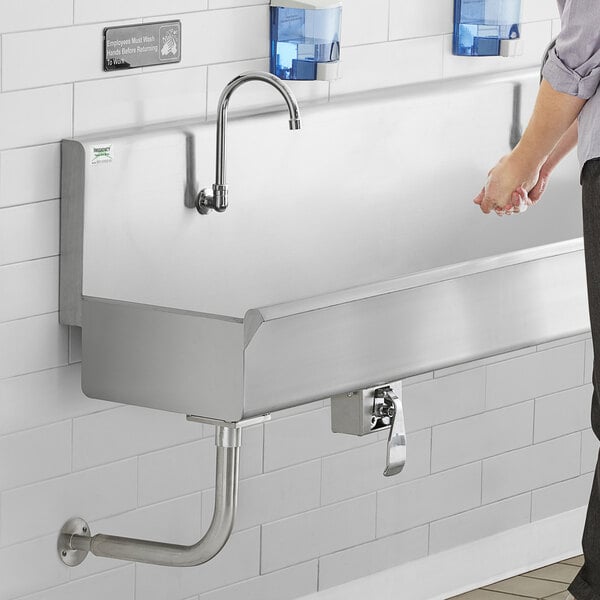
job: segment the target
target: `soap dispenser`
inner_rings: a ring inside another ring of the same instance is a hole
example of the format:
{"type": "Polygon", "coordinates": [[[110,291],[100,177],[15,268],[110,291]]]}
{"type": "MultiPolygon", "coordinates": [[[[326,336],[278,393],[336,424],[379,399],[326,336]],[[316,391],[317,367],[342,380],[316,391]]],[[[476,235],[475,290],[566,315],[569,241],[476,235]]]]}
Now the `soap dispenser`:
{"type": "Polygon", "coordinates": [[[339,78],[340,54],[340,35],[342,4],[341,0],[272,0],[270,10],[271,26],[271,43],[270,66],[271,73],[284,80],[333,80],[339,78]]]}
{"type": "Polygon", "coordinates": [[[461,56],[502,56],[507,57],[516,56],[522,54],[520,31],[521,0],[455,0],[453,54],[461,56]]]}

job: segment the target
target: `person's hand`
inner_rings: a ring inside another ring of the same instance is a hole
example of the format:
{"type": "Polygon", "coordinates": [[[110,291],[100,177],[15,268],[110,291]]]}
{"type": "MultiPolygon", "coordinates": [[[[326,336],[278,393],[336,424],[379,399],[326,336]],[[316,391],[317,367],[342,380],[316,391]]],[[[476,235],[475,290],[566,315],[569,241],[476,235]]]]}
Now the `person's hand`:
{"type": "Polygon", "coordinates": [[[536,184],[528,193],[528,197],[533,205],[537,203],[545,192],[547,188],[551,172],[551,171],[546,162],[542,167],[539,174],[538,180],[536,184]]]}
{"type": "Polygon", "coordinates": [[[502,158],[496,166],[489,172],[487,181],[485,186],[474,200],[485,214],[489,214],[493,209],[500,217],[504,214],[508,215],[520,212],[521,205],[530,206],[536,202],[543,193],[547,182],[547,177],[541,182],[542,168],[531,168],[524,164],[513,153],[502,158]],[[535,200],[530,197],[533,192],[535,200]]]}

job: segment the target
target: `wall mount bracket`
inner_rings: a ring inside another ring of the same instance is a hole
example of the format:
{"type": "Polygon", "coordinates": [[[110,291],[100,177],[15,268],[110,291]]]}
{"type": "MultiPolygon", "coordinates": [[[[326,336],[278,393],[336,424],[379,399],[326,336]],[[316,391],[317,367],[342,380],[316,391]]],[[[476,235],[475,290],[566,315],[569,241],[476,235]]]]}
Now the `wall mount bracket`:
{"type": "Polygon", "coordinates": [[[210,560],[219,553],[230,537],[235,519],[238,498],[241,433],[243,428],[269,421],[271,417],[269,414],[236,422],[221,421],[192,415],[186,416],[189,421],[215,425],[216,466],[215,504],[212,521],[206,533],[196,544],[188,546],[131,538],[100,534],[92,536],[87,522],[79,517],[69,519],[63,526],[59,534],[57,546],[59,558],[65,564],[72,567],[81,564],[91,551],[95,556],[174,567],[197,566],[210,560]]]}

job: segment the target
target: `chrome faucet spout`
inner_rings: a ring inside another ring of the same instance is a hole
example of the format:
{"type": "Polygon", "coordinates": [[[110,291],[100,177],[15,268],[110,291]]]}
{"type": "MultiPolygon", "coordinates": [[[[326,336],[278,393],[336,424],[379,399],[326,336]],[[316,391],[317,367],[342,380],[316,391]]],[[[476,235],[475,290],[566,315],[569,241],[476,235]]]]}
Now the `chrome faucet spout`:
{"type": "Polygon", "coordinates": [[[226,144],[229,102],[234,91],[243,84],[253,81],[259,81],[269,84],[279,91],[287,106],[289,113],[289,130],[301,130],[301,121],[298,103],[293,93],[283,81],[270,73],[258,71],[252,71],[241,74],[228,83],[221,94],[218,104],[217,115],[216,144],[216,167],[215,182],[211,189],[203,188],[197,197],[196,208],[202,214],[207,214],[211,209],[220,212],[225,211],[228,205],[228,187],[226,183],[226,144]]]}

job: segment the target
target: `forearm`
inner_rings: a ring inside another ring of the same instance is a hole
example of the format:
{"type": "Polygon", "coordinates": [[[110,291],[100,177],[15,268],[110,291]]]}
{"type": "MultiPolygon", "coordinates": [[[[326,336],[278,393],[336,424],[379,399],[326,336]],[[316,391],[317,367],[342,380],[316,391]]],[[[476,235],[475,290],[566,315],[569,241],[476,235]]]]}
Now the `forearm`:
{"type": "Polygon", "coordinates": [[[564,93],[555,91],[547,81],[543,80],[538,95],[533,114],[520,142],[513,151],[514,158],[533,169],[539,169],[548,160],[555,149],[563,153],[561,158],[572,149],[573,135],[576,144],[576,130],[564,137],[576,120],[586,102],[584,99],[564,93]]]}
{"type": "Polygon", "coordinates": [[[543,169],[546,174],[550,174],[562,160],[567,155],[576,147],[578,140],[578,123],[577,118],[571,125],[565,134],[561,138],[553,150],[544,164],[543,169]]]}

